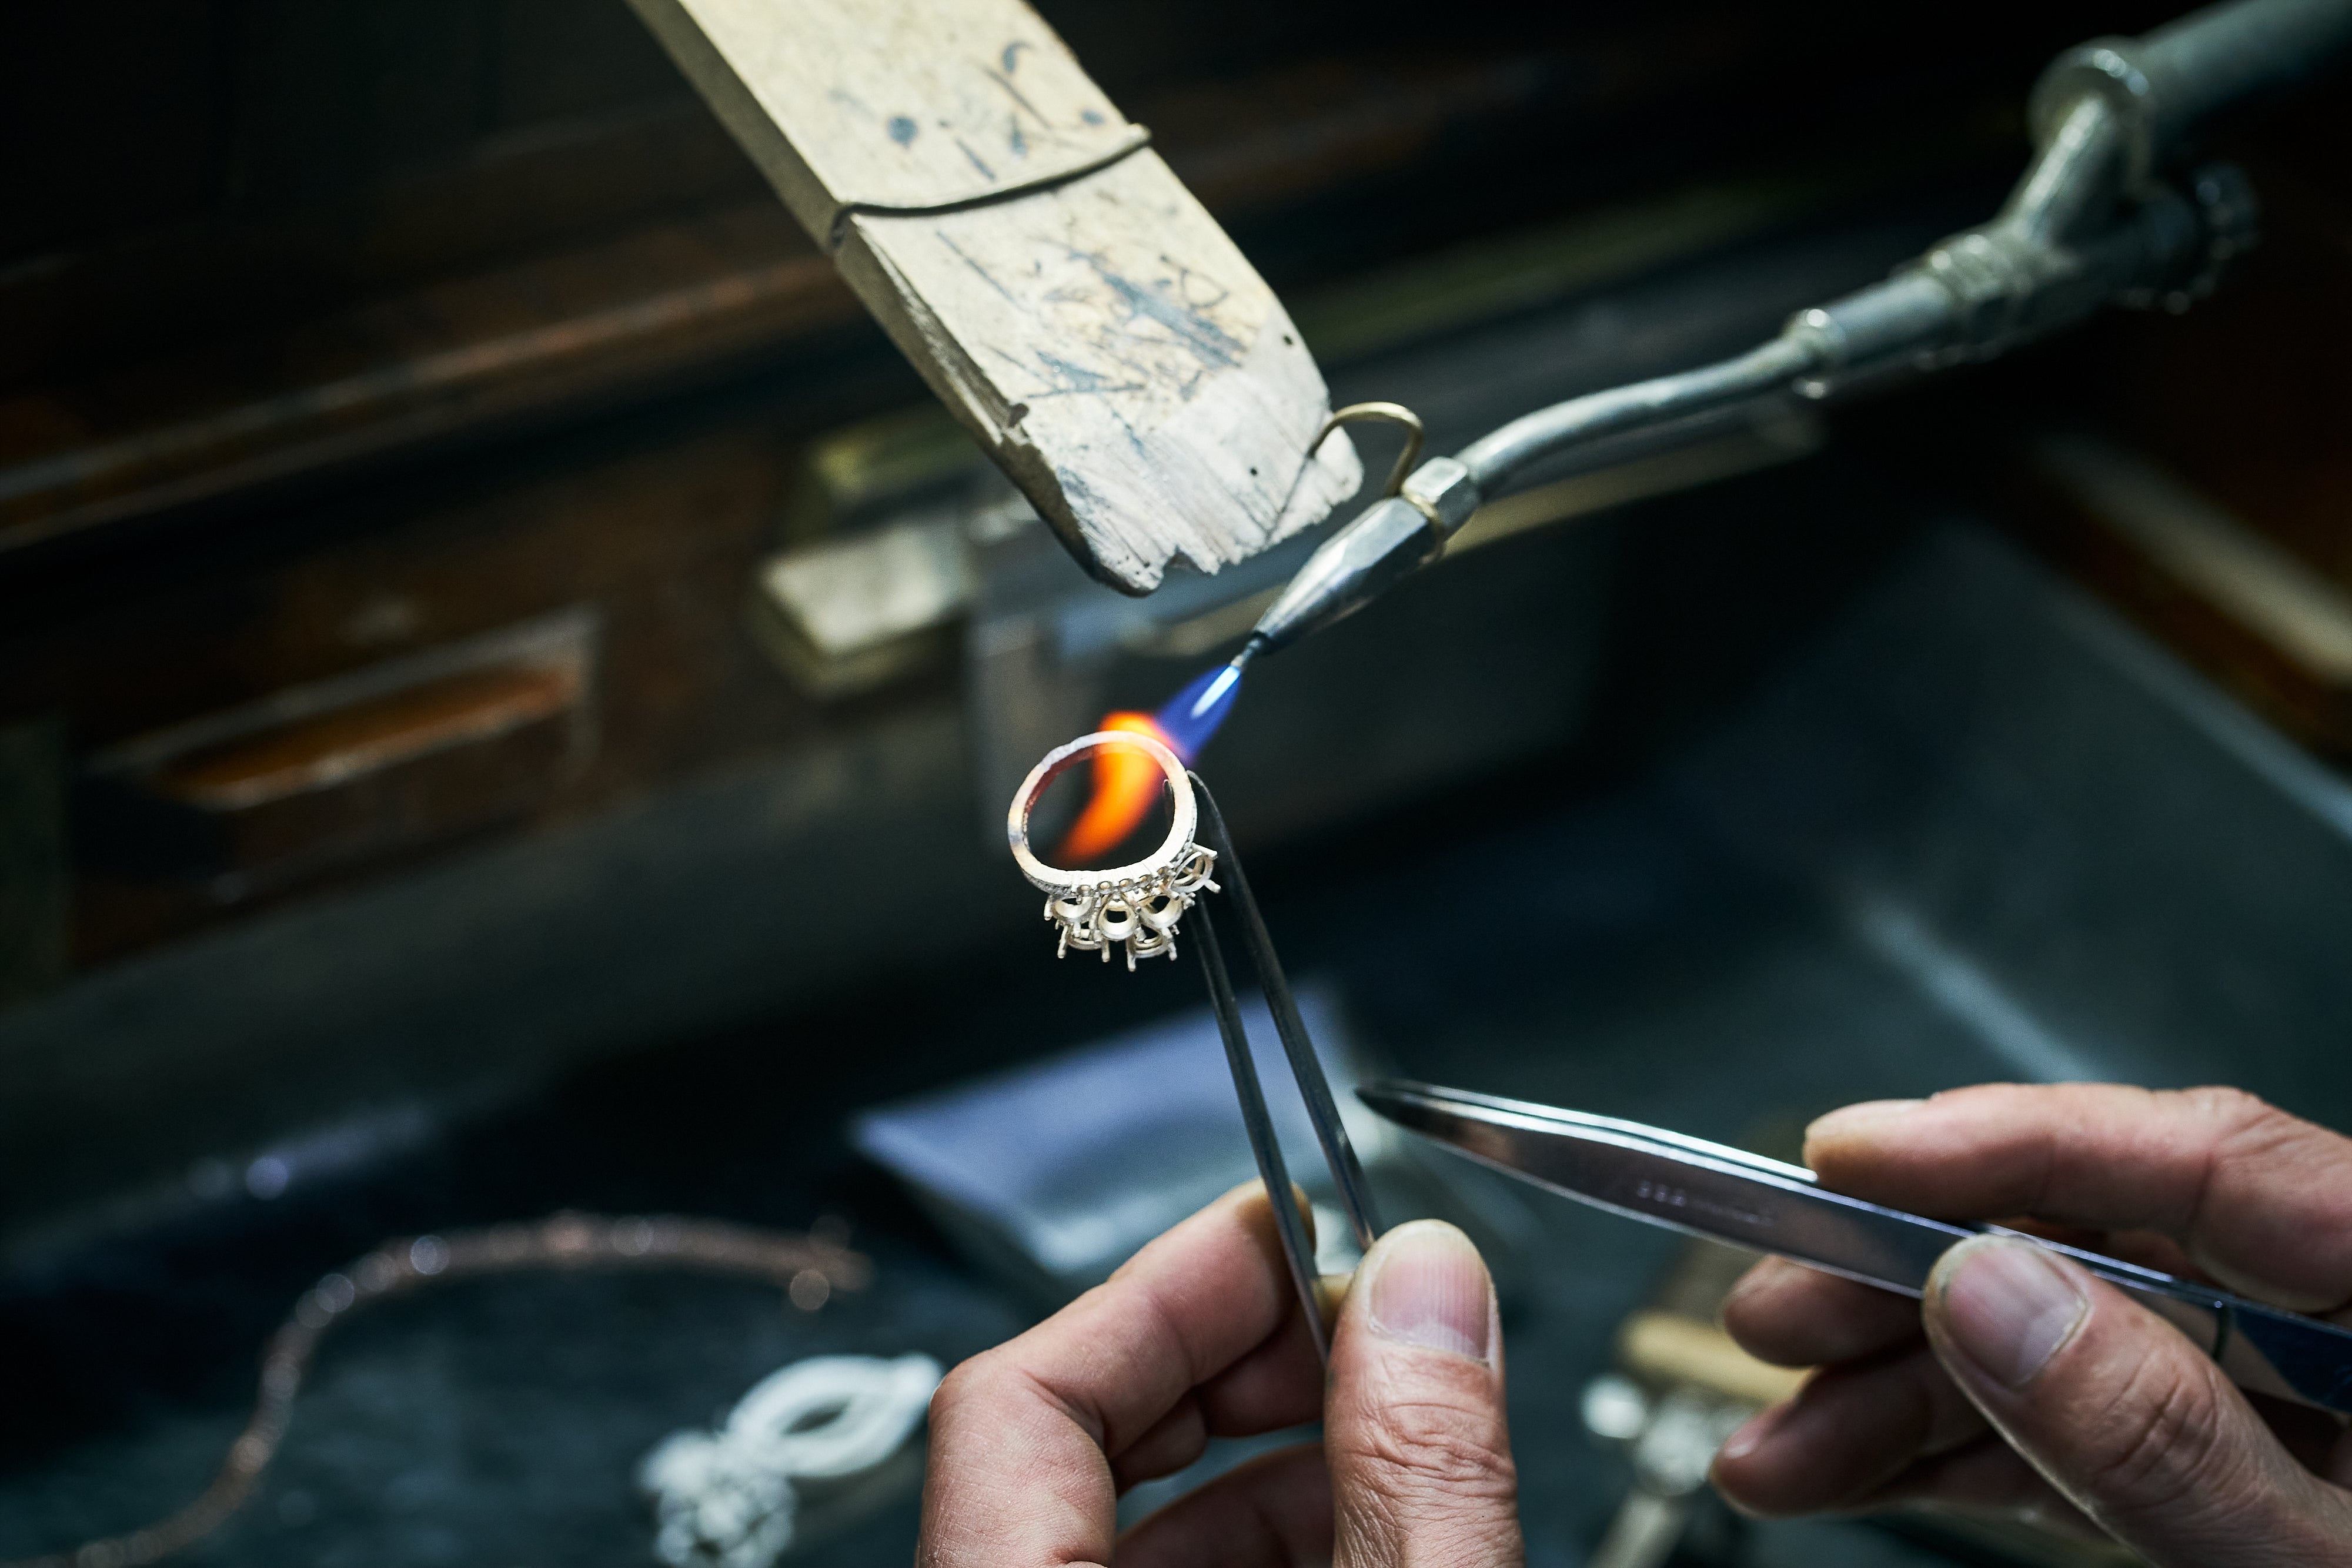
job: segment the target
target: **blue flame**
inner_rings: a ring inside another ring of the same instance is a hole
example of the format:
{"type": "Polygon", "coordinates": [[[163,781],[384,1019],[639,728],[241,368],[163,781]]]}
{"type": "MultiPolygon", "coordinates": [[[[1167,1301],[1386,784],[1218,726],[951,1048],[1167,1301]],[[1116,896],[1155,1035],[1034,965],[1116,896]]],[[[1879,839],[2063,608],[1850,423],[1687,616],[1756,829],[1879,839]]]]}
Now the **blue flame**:
{"type": "Polygon", "coordinates": [[[1158,710],[1153,717],[1181,758],[1189,764],[1214,735],[1232,708],[1241,687],[1242,671],[1238,664],[1224,664],[1213,666],[1190,683],[1158,710]]]}

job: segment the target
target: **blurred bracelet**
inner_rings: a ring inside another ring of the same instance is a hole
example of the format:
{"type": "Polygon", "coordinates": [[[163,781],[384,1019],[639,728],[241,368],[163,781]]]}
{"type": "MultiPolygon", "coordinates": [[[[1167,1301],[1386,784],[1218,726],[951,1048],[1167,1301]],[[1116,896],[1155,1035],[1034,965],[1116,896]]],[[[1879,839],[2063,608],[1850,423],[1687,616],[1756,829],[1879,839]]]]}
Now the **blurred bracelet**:
{"type": "Polygon", "coordinates": [[[282,1442],[308,1365],[325,1333],[359,1308],[432,1284],[472,1277],[546,1269],[669,1268],[769,1281],[782,1289],[793,1307],[814,1312],[835,1291],[862,1290],[871,1280],[870,1260],[845,1248],[846,1227],[820,1225],[804,1236],[678,1217],[607,1217],[565,1212],[540,1221],[388,1240],[344,1269],[326,1274],[301,1296],[265,1348],[255,1409],[207,1488],[189,1503],[153,1523],[63,1552],[5,1563],[0,1568],[138,1568],[184,1550],[216,1529],[246,1501],[282,1442]]]}

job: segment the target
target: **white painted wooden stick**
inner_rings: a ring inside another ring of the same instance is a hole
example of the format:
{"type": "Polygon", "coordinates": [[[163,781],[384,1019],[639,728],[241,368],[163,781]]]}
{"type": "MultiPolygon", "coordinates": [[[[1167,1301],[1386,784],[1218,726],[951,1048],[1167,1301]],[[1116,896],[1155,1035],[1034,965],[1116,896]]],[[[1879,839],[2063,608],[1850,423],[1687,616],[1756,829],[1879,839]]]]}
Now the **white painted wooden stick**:
{"type": "Polygon", "coordinates": [[[631,2],[898,344],[1092,573],[1129,592],[1149,592],[1178,556],[1210,572],[1249,557],[1319,519],[1359,486],[1361,467],[1343,432],[1307,453],[1329,409],[1326,384],[1280,303],[1225,234],[1083,71],[1061,40],[1020,0],[635,0],[631,2]]]}

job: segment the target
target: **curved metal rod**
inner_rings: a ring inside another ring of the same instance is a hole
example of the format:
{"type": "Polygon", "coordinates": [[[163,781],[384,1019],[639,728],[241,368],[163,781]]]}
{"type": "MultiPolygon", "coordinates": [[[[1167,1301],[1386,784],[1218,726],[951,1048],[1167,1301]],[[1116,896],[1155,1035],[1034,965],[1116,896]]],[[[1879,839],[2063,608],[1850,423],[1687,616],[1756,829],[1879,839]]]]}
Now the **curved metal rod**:
{"type": "Polygon", "coordinates": [[[1379,421],[1402,425],[1407,433],[1404,445],[1396,459],[1381,491],[1382,499],[1398,495],[1403,481],[1419,459],[1426,436],[1422,420],[1410,409],[1394,402],[1370,401],[1348,405],[1331,413],[1308,448],[1310,457],[1336,429],[1349,423],[1379,421]]]}
{"type": "Polygon", "coordinates": [[[1481,494],[1490,494],[1511,475],[1537,460],[1569,446],[1662,423],[1740,399],[1778,390],[1818,366],[1820,352],[1811,342],[1780,337],[1739,356],[1694,371],[1672,374],[1565,401],[1509,422],[1457,454],[1481,494]]]}

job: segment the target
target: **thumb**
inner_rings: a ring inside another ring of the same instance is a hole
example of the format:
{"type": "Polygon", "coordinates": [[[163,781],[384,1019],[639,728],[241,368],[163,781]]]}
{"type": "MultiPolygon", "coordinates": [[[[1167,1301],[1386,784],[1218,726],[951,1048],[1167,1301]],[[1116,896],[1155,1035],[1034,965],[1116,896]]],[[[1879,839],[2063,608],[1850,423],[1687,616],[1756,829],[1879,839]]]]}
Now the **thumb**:
{"type": "Polygon", "coordinates": [[[1325,1420],[1325,1448],[1335,1497],[1335,1568],[1404,1568],[1411,1564],[1444,1564],[1448,1568],[1515,1568],[1523,1556],[1504,1403],[1500,1333],[1491,1280],[1476,1249],[1458,1229],[1425,1219],[1402,1225],[1382,1237],[1368,1253],[1342,1305],[1334,1338],[1325,1420]]]}
{"type": "Polygon", "coordinates": [[[2151,1563],[2219,1567],[2331,1561],[2352,1529],[2352,1502],[2300,1467],[2204,1353],[2179,1332],[2073,1262],[2024,1241],[1990,1236],[1964,1240],[1944,1255],[1928,1281],[1923,1316],[1936,1354],[1964,1391],[2018,1451],[2079,1508],[2151,1563]]]}

